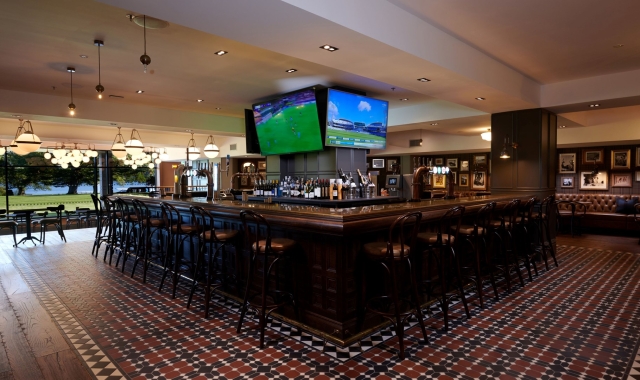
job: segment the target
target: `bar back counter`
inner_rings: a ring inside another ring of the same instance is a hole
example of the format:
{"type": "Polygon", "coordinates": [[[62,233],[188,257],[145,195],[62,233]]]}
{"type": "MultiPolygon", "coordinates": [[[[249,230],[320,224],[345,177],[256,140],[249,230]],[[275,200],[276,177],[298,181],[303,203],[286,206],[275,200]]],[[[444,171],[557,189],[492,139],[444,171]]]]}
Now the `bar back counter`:
{"type": "MultiPolygon", "coordinates": [[[[191,216],[188,208],[192,205],[198,205],[208,210],[215,216],[215,228],[241,230],[242,226],[239,215],[242,210],[251,210],[264,216],[271,225],[273,237],[285,237],[296,241],[299,245],[295,260],[295,280],[296,294],[300,311],[300,320],[295,320],[295,312],[286,308],[280,315],[285,320],[345,347],[359,338],[364,332],[357,328],[357,314],[360,303],[359,296],[362,285],[358,271],[362,246],[366,243],[386,240],[390,224],[399,216],[408,212],[421,211],[424,230],[454,205],[464,205],[466,209],[465,215],[472,215],[486,203],[494,200],[499,206],[517,198],[524,201],[532,196],[519,193],[481,196],[452,199],[431,199],[422,201],[340,208],[312,206],[299,204],[228,201],[207,201],[204,197],[181,200],[143,199],[150,207],[159,209],[161,201],[168,202],[182,212],[186,222],[191,216]]],[[[236,271],[241,284],[245,283],[248,270],[248,252],[241,248],[236,254],[236,271]]],[[[368,320],[366,328],[375,328],[381,324],[382,320],[368,320]]],[[[236,293],[228,295],[241,300],[241,288],[236,293]]],[[[139,197],[119,197],[128,202],[139,197]]],[[[237,245],[242,248],[243,240],[237,245]]]]}

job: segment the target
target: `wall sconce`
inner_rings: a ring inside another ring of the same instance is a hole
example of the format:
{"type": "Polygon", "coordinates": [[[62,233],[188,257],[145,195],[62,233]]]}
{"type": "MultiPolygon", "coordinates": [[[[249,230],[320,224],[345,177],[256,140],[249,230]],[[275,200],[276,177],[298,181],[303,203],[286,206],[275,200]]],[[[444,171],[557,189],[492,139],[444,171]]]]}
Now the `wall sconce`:
{"type": "Polygon", "coordinates": [[[499,157],[503,159],[507,159],[511,157],[509,153],[508,152],[508,147],[510,147],[514,149],[517,149],[518,145],[517,143],[510,143],[510,139],[509,135],[507,135],[504,140],[504,144],[499,157]]]}

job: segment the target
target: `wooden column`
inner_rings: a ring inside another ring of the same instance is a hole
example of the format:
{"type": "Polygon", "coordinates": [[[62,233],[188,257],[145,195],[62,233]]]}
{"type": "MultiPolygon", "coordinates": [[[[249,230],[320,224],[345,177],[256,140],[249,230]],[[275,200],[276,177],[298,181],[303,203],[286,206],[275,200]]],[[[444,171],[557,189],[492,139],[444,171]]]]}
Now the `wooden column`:
{"type": "Polygon", "coordinates": [[[530,193],[542,198],[555,192],[555,175],[557,163],[556,143],[557,139],[557,115],[544,109],[524,110],[493,114],[491,120],[492,141],[491,146],[491,192],[495,194],[508,193],[530,193]],[[511,157],[506,159],[501,159],[500,154],[504,145],[504,140],[508,135],[511,143],[518,143],[517,148],[507,146],[507,151],[511,157]]]}

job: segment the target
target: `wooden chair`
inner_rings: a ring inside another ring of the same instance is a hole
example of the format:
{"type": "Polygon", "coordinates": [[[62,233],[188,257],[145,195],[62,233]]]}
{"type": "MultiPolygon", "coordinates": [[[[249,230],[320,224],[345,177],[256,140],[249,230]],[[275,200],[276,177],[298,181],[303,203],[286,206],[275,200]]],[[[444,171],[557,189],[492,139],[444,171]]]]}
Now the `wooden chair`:
{"type": "Polygon", "coordinates": [[[62,214],[65,208],[64,204],[56,207],[47,207],[48,212],[53,212],[57,216],[53,217],[49,217],[47,213],[44,218],[37,220],[40,225],[40,239],[43,245],[45,242],[46,232],[48,227],[52,225],[55,227],[61,239],[66,243],[66,238],[63,231],[62,224],[62,214]]]}

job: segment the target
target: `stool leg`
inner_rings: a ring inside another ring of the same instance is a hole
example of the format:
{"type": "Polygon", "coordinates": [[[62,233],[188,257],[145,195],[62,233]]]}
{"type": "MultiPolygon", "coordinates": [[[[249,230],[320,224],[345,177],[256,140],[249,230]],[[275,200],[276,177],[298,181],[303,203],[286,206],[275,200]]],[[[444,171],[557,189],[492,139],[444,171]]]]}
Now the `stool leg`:
{"type": "Polygon", "coordinates": [[[244,297],[243,302],[240,309],[240,316],[237,327],[237,333],[240,333],[243,320],[247,310],[250,288],[252,284],[253,280],[253,271],[255,264],[254,262],[257,255],[252,252],[250,253],[249,264],[248,277],[247,277],[245,293],[244,297]]]}
{"type": "MultiPolygon", "coordinates": [[[[201,271],[201,266],[205,265],[204,260],[204,254],[206,243],[206,241],[200,241],[198,252],[196,259],[195,269],[187,304],[187,309],[189,308],[196,288],[197,287],[198,277],[201,271]]],[[[207,269],[207,280],[209,276],[209,269],[207,269]]],[[[205,316],[208,310],[207,311],[205,307],[205,316]]],[[[206,287],[204,292],[208,292],[206,287]]],[[[211,267],[209,263],[208,268],[211,267]]],[[[207,287],[208,287],[209,283],[207,282],[207,287]]]]}
{"type": "Polygon", "coordinates": [[[394,261],[392,261],[390,268],[385,265],[386,268],[389,273],[391,278],[392,288],[392,298],[394,306],[395,325],[396,335],[398,339],[399,347],[399,357],[401,361],[405,358],[404,351],[404,326],[403,321],[400,315],[399,308],[399,303],[397,285],[396,270],[394,261]]]}
{"type": "Polygon", "coordinates": [[[16,237],[17,231],[17,227],[14,225],[12,229],[13,233],[14,247],[17,247],[17,241],[16,237]]]}
{"type": "Polygon", "coordinates": [[[420,304],[416,277],[414,269],[412,267],[411,262],[409,258],[407,258],[407,263],[408,265],[411,284],[413,301],[415,304],[415,308],[416,316],[425,340],[425,344],[429,344],[429,342],[424,322],[424,317],[422,313],[420,304]]]}
{"type": "Polygon", "coordinates": [[[455,267],[458,286],[460,294],[467,318],[471,318],[466,298],[464,293],[464,289],[462,279],[458,258],[453,247],[450,247],[451,252],[454,262],[455,267]]]}
{"type": "Polygon", "coordinates": [[[446,333],[448,330],[448,307],[447,290],[448,286],[446,278],[446,272],[445,263],[444,256],[445,258],[444,251],[444,245],[441,245],[440,250],[440,266],[439,264],[440,269],[441,295],[441,305],[443,314],[444,322],[444,329],[446,333]]]}

